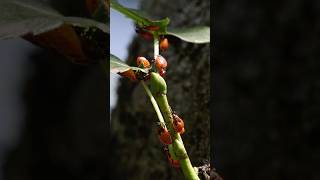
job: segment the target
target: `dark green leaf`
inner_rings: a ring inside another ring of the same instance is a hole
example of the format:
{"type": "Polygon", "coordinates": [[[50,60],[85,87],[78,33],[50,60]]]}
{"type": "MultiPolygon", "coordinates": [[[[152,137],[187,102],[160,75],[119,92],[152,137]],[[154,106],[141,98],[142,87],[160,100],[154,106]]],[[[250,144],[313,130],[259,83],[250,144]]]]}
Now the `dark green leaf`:
{"type": "Polygon", "coordinates": [[[111,0],[110,4],[112,8],[123,14],[129,18],[130,18],[136,22],[136,23],[144,25],[145,24],[150,24],[151,22],[150,20],[140,15],[142,14],[138,13],[137,14],[137,10],[132,11],[134,10],[125,7],[120,4],[115,0],[111,0]]]}
{"type": "Polygon", "coordinates": [[[126,64],[117,57],[111,54],[110,55],[110,72],[113,73],[121,73],[127,71],[131,69],[137,71],[141,71],[147,73],[147,71],[143,69],[136,67],[132,67],[126,64]]]}
{"type": "Polygon", "coordinates": [[[167,34],[175,36],[185,41],[193,43],[209,43],[210,41],[210,27],[204,26],[197,26],[199,27],[183,28],[177,28],[168,30],[167,34]]]}
{"type": "Polygon", "coordinates": [[[106,33],[110,32],[108,26],[102,23],[88,19],[77,17],[65,17],[58,12],[53,9],[47,4],[43,3],[45,1],[25,0],[0,0],[0,39],[12,38],[22,36],[27,34],[36,35],[58,28],[65,24],[82,27],[95,27],[106,33]]]}
{"type": "Polygon", "coordinates": [[[147,12],[141,10],[130,8],[125,8],[128,10],[133,12],[141,17],[143,17],[150,20],[152,19],[148,13],[147,15],[147,12]]]}
{"type": "Polygon", "coordinates": [[[135,21],[135,23],[142,27],[147,26],[159,26],[158,34],[166,34],[167,30],[167,25],[169,24],[170,20],[169,18],[165,18],[161,20],[151,20],[147,14],[145,12],[138,10],[125,7],[120,4],[115,0],[111,0],[111,8],[112,8],[123,14],[134,21],[135,21]]]}

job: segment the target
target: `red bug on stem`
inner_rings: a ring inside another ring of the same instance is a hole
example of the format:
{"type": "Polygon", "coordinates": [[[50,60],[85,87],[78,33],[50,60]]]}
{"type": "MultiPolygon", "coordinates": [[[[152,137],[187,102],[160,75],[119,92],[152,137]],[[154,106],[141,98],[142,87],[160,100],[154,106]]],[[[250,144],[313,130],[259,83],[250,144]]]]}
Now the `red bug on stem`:
{"type": "Polygon", "coordinates": [[[173,125],[176,132],[182,134],[185,132],[184,126],[184,122],[179,116],[174,113],[172,114],[173,118],[173,125]]]}
{"type": "Polygon", "coordinates": [[[160,41],[160,50],[163,51],[167,50],[169,46],[169,43],[167,38],[162,38],[160,41]]]}
{"type": "Polygon", "coordinates": [[[172,141],[171,136],[168,130],[164,127],[160,125],[158,129],[158,133],[160,141],[165,145],[173,144],[172,143],[172,141]]]}
{"type": "Polygon", "coordinates": [[[168,160],[172,167],[177,168],[181,167],[180,166],[180,164],[179,160],[176,160],[172,158],[169,151],[168,146],[164,146],[163,149],[166,155],[168,160]]]}
{"type": "Polygon", "coordinates": [[[162,77],[165,76],[166,72],[167,71],[165,71],[168,64],[167,63],[166,59],[160,55],[156,55],[155,58],[155,66],[159,73],[162,77]]]}
{"type": "Polygon", "coordinates": [[[129,70],[128,70],[124,72],[118,73],[120,75],[124,77],[126,77],[130,79],[132,81],[136,81],[137,79],[135,74],[133,70],[131,69],[129,70]]]}
{"type": "Polygon", "coordinates": [[[142,66],[145,68],[150,68],[150,64],[148,60],[144,57],[139,56],[138,58],[137,56],[136,62],[138,66],[144,65],[142,66]]]}
{"type": "Polygon", "coordinates": [[[167,157],[168,157],[168,160],[173,167],[175,168],[179,168],[180,167],[180,163],[179,160],[176,160],[172,159],[172,158],[169,153],[167,157]]]}
{"type": "Polygon", "coordinates": [[[166,71],[164,69],[160,69],[159,72],[160,76],[164,77],[166,75],[166,71]]]}
{"type": "Polygon", "coordinates": [[[144,39],[148,40],[152,40],[153,38],[153,37],[152,33],[151,33],[140,28],[136,28],[136,30],[135,30],[137,34],[138,34],[144,38],[144,39]]]}
{"type": "Polygon", "coordinates": [[[142,28],[150,31],[156,31],[160,29],[160,27],[155,25],[148,25],[150,26],[145,26],[142,28]]]}
{"type": "Polygon", "coordinates": [[[165,69],[167,66],[168,65],[166,59],[164,57],[160,55],[156,55],[155,58],[155,63],[156,67],[158,70],[161,69],[165,69]]]}

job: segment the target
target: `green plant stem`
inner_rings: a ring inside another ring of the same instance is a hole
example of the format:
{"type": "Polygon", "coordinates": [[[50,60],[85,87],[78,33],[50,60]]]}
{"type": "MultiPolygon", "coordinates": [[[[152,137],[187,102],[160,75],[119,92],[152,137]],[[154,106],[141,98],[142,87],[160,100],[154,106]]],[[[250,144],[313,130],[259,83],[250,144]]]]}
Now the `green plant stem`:
{"type": "MultiPolygon", "coordinates": [[[[175,159],[179,159],[180,165],[184,175],[188,180],[200,180],[195,171],[188,156],[181,137],[180,134],[175,131],[173,126],[173,122],[172,111],[167,100],[167,98],[166,94],[162,94],[158,95],[155,95],[156,99],[157,102],[160,107],[160,108],[165,119],[165,123],[169,131],[171,136],[174,140],[172,146],[169,145],[170,151],[171,156],[175,159]]],[[[159,55],[159,38],[158,34],[154,34],[154,56],[159,55]]]]}
{"type": "Polygon", "coordinates": [[[160,55],[159,54],[159,38],[158,34],[154,34],[154,56],[160,55]]]}
{"type": "Polygon", "coordinates": [[[173,143],[173,147],[175,155],[176,155],[180,162],[180,165],[184,175],[185,175],[186,179],[191,180],[200,180],[192,165],[182,141],[180,134],[175,131],[173,125],[173,119],[171,109],[168,102],[167,97],[164,93],[159,95],[155,95],[155,98],[160,108],[163,115],[171,136],[174,139],[173,143]]]}
{"type": "Polygon", "coordinates": [[[165,122],[158,105],[155,99],[150,91],[150,90],[146,85],[143,80],[142,82],[141,80],[141,83],[145,90],[148,96],[149,97],[152,104],[160,122],[164,124],[165,122]]]}
{"type": "Polygon", "coordinates": [[[197,175],[197,174],[194,169],[189,158],[184,158],[186,159],[181,159],[180,161],[180,165],[183,172],[186,178],[186,179],[191,180],[200,180],[200,179],[197,175]]]}

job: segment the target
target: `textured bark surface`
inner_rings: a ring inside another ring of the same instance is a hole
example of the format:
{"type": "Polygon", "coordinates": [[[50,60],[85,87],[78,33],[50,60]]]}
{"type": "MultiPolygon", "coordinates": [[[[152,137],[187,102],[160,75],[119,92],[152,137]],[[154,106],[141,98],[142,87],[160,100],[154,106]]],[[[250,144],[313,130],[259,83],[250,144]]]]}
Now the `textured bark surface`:
{"type": "Polygon", "coordinates": [[[215,156],[214,160],[217,169],[224,178],[233,180],[246,179],[272,180],[291,179],[304,179],[315,180],[320,178],[317,168],[320,158],[318,138],[320,133],[319,112],[320,103],[319,88],[319,46],[320,18],[319,14],[320,4],[318,0],[308,1],[298,0],[286,1],[249,1],[229,0],[215,2],[216,18],[215,30],[216,44],[214,79],[214,115],[215,123],[214,134],[215,156]]]}
{"type": "MultiPolygon", "coordinates": [[[[126,179],[184,179],[182,172],[171,167],[170,166],[165,155],[162,151],[162,146],[158,138],[156,131],[156,126],[157,118],[150,101],[143,89],[142,85],[130,82],[128,79],[121,79],[118,91],[119,96],[116,108],[112,111],[112,127],[113,137],[112,141],[114,150],[117,158],[113,163],[115,170],[115,174],[120,175],[126,179]]],[[[209,44],[192,44],[180,41],[179,39],[169,37],[170,46],[168,51],[161,54],[168,60],[168,66],[166,78],[168,89],[168,98],[170,106],[185,120],[186,132],[182,137],[189,155],[194,166],[200,166],[209,161],[210,153],[210,121],[209,117],[210,95],[210,81],[209,44]]],[[[186,2],[185,0],[170,1],[168,0],[145,0],[141,2],[143,10],[157,18],[169,17],[171,20],[170,27],[186,27],[196,25],[210,25],[210,1],[195,0],[186,2]]],[[[153,57],[153,43],[138,37],[133,40],[129,50],[128,63],[133,64],[137,56],[153,57]]]]}

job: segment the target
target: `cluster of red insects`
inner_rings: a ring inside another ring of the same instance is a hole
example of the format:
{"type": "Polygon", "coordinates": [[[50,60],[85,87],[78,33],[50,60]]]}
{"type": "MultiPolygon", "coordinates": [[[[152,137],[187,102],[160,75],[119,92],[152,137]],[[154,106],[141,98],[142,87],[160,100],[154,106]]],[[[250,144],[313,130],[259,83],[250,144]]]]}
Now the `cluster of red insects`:
{"type": "MultiPolygon", "coordinates": [[[[160,125],[158,129],[159,138],[161,142],[165,145],[167,145],[172,144],[172,140],[169,131],[167,129],[160,125]]],[[[173,119],[173,125],[174,129],[177,133],[182,134],[185,132],[184,126],[184,122],[183,121],[179,116],[174,113],[172,113],[173,119]]]]}
{"type": "MultiPolygon", "coordinates": [[[[158,133],[160,141],[165,145],[165,149],[167,149],[167,145],[173,144],[172,143],[172,139],[170,133],[167,128],[164,127],[160,124],[158,128],[158,133]]],[[[172,115],[173,119],[173,127],[176,132],[182,135],[185,131],[184,125],[184,121],[175,113],[173,111],[172,115]]],[[[179,166],[179,160],[177,160],[173,159],[168,151],[166,151],[166,154],[170,163],[173,167],[178,168],[179,166]]]]}
{"type": "Polygon", "coordinates": [[[163,148],[165,149],[164,150],[167,156],[168,160],[173,167],[175,168],[179,168],[180,166],[179,160],[176,160],[172,158],[170,154],[167,146],[163,148]]]}
{"type": "MultiPolygon", "coordinates": [[[[140,56],[136,58],[136,63],[138,67],[148,70],[148,74],[143,73],[139,71],[134,71],[131,69],[127,71],[120,73],[119,74],[132,80],[132,81],[141,80],[146,80],[150,79],[150,73],[151,65],[149,60],[144,57],[140,56]]],[[[172,144],[172,139],[169,131],[164,125],[160,124],[158,128],[158,133],[160,141],[163,143],[166,154],[169,161],[172,166],[176,168],[180,166],[179,160],[176,160],[172,158],[168,150],[168,145],[172,144]]],[[[156,55],[152,61],[150,62],[154,64],[156,70],[160,76],[164,77],[166,73],[166,69],[168,64],[165,58],[160,55],[156,55]]],[[[159,26],[146,26],[142,27],[136,28],[136,32],[145,39],[149,40],[153,39],[153,34],[149,31],[155,31],[159,30],[159,26]]],[[[173,120],[173,125],[174,129],[177,133],[182,134],[185,132],[183,120],[179,116],[173,112],[172,114],[173,120]]],[[[160,43],[159,47],[161,51],[167,50],[169,46],[168,38],[160,37],[160,43]]]]}
{"type": "MultiPolygon", "coordinates": [[[[124,77],[126,77],[133,81],[142,80],[148,80],[150,77],[150,75],[139,72],[136,72],[131,69],[130,70],[120,73],[119,74],[124,77]]],[[[156,68],[159,74],[163,77],[165,76],[166,72],[167,62],[165,58],[160,55],[158,55],[153,58],[155,59],[151,61],[152,62],[154,62],[156,68]]],[[[136,32],[144,38],[148,40],[150,40],[153,38],[153,34],[149,31],[155,31],[159,30],[159,26],[144,26],[146,27],[138,28],[137,27],[136,32]]],[[[149,59],[148,61],[145,57],[138,56],[140,57],[137,57],[136,62],[137,66],[149,70],[151,67],[150,63],[149,59]]],[[[160,43],[159,47],[161,51],[164,51],[168,49],[169,45],[168,39],[163,37],[160,38],[160,43]]]]}

